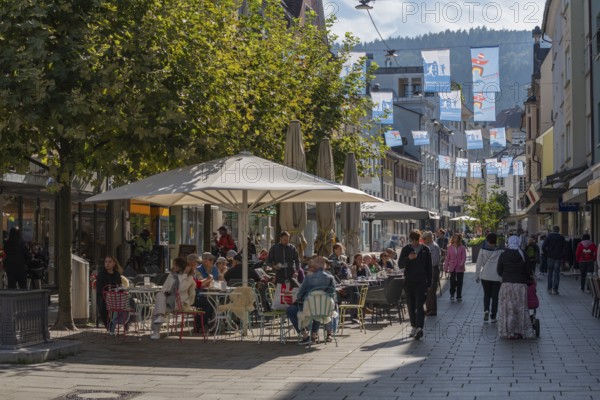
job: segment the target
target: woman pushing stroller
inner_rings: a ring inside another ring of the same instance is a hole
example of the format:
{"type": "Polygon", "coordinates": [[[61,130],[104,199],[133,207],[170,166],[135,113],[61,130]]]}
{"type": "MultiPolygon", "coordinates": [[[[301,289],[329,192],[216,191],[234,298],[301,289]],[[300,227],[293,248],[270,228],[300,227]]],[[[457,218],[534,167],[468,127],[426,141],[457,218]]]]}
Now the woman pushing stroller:
{"type": "Polygon", "coordinates": [[[502,277],[502,282],[499,294],[499,302],[498,333],[500,337],[508,339],[535,338],[535,334],[528,309],[527,294],[527,282],[533,280],[531,267],[520,247],[520,239],[516,236],[511,236],[508,240],[508,244],[507,249],[499,256],[497,269],[498,275],[502,277]]]}

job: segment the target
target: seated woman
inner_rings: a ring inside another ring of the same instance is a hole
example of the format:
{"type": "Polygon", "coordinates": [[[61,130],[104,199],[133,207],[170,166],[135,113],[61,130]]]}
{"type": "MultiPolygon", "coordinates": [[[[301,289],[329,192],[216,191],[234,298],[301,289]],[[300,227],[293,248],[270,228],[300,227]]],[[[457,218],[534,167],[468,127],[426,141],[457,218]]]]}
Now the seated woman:
{"type": "Polygon", "coordinates": [[[122,279],[121,277],[122,269],[118,261],[115,257],[106,255],[104,262],[104,265],[99,268],[96,280],[96,298],[98,314],[106,329],[110,331],[106,306],[106,304],[104,300],[103,291],[111,287],[117,287],[122,285],[122,279]]]}
{"type": "MultiPolygon", "coordinates": [[[[371,276],[371,271],[364,262],[364,259],[361,253],[355,254],[353,263],[350,268],[351,268],[353,278],[355,279],[359,277],[364,277],[366,278],[371,276]]],[[[370,255],[369,258],[370,260],[370,255]]]]}
{"type": "Polygon", "coordinates": [[[498,333],[500,337],[510,339],[531,338],[535,338],[535,332],[529,316],[527,298],[527,282],[534,279],[532,275],[530,264],[526,262],[526,258],[523,252],[520,248],[520,238],[517,236],[511,236],[508,240],[508,244],[507,249],[499,256],[497,267],[497,274],[502,277],[502,281],[499,294],[498,325],[498,333]]]}
{"type": "Polygon", "coordinates": [[[196,284],[193,277],[194,273],[194,269],[184,258],[174,258],[171,272],[164,283],[162,291],[157,293],[155,306],[152,318],[152,332],[150,339],[160,339],[160,329],[165,320],[165,313],[173,311],[177,307],[176,300],[176,294],[178,290],[182,309],[190,309],[194,301],[196,284]]]}
{"type": "Polygon", "coordinates": [[[384,252],[380,254],[380,259],[379,264],[382,270],[383,270],[387,272],[392,272],[394,268],[393,262],[391,261],[388,252],[384,252]]]}
{"type": "Polygon", "coordinates": [[[366,265],[370,272],[370,275],[373,276],[377,274],[381,269],[381,268],[377,263],[377,261],[375,257],[368,254],[367,254],[363,256],[363,263],[366,265]]]}

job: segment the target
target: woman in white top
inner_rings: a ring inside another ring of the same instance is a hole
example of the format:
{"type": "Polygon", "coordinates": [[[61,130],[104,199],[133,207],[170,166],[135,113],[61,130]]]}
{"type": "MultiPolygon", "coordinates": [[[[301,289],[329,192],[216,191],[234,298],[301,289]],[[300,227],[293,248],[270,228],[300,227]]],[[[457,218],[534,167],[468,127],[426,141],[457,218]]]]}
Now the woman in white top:
{"type": "Polygon", "coordinates": [[[491,317],[491,322],[495,324],[498,307],[498,297],[502,279],[497,272],[497,266],[498,260],[503,251],[496,247],[497,241],[497,234],[491,233],[486,236],[486,240],[479,253],[476,264],[476,281],[482,283],[484,294],[484,321],[488,321],[491,317]],[[490,314],[490,302],[491,303],[491,316],[490,314]]]}

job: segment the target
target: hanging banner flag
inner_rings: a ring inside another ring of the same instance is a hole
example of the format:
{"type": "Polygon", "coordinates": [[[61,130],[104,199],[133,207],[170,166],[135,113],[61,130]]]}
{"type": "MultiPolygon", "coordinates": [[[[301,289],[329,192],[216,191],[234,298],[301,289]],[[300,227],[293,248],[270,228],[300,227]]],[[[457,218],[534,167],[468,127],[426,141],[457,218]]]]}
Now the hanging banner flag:
{"type": "Polygon", "coordinates": [[[450,92],[450,51],[446,49],[447,50],[439,50],[421,51],[424,75],[424,92],[450,92]]]}
{"type": "Polygon", "coordinates": [[[512,165],[512,157],[502,157],[499,164],[498,168],[498,172],[497,176],[503,178],[504,178],[508,177],[511,171],[512,165]]]}
{"type": "Polygon", "coordinates": [[[461,91],[457,90],[446,93],[439,93],[440,101],[440,120],[449,121],[461,121],[461,108],[462,104],[461,97],[461,91]]]}
{"type": "Polygon", "coordinates": [[[455,171],[455,176],[458,177],[467,177],[467,174],[469,167],[468,159],[462,158],[456,158],[455,171]]]}
{"type": "Polygon", "coordinates": [[[451,160],[450,156],[438,155],[438,159],[439,169],[450,169],[451,160]]]}
{"type": "Polygon", "coordinates": [[[472,75],[473,83],[473,92],[479,92],[489,93],[492,92],[500,92],[499,75],[499,47],[489,47],[471,48],[472,75]]]}
{"type": "Polygon", "coordinates": [[[403,145],[403,143],[402,138],[399,131],[395,130],[391,130],[393,131],[387,131],[384,133],[385,141],[386,145],[390,147],[404,146],[403,145]]]}
{"type": "Polygon", "coordinates": [[[428,145],[431,143],[430,142],[427,131],[412,131],[412,133],[414,141],[414,145],[428,145]]]}
{"type": "Polygon", "coordinates": [[[482,174],[481,163],[477,162],[473,163],[470,163],[470,177],[473,178],[482,178],[482,174]]]}
{"type": "Polygon", "coordinates": [[[524,176],[525,174],[524,166],[524,162],[520,160],[516,161],[513,161],[513,174],[516,176],[524,176]]]}
{"type": "Polygon", "coordinates": [[[489,132],[490,136],[490,146],[493,147],[506,147],[506,136],[505,129],[504,127],[501,127],[497,128],[491,128],[489,132]]]}
{"type": "MultiPolygon", "coordinates": [[[[342,66],[340,74],[341,79],[347,76],[359,65],[361,58],[366,57],[366,52],[349,52],[348,57],[342,66]]],[[[366,62],[362,65],[360,79],[361,85],[358,93],[365,95],[366,93],[366,85],[367,67],[366,62]]]]}
{"type": "Polygon", "coordinates": [[[379,91],[375,92],[371,92],[371,95],[373,103],[373,109],[372,113],[374,119],[378,118],[380,124],[393,124],[394,121],[393,116],[393,92],[384,92],[379,91]]]}
{"type": "Polygon", "coordinates": [[[495,113],[495,101],[496,93],[490,92],[478,92],[473,95],[474,121],[482,122],[483,121],[493,122],[496,120],[495,113]]]}
{"type": "Polygon", "coordinates": [[[497,175],[498,173],[498,163],[497,159],[493,158],[489,159],[485,159],[486,173],[486,174],[491,175],[497,175]]]}
{"type": "Polygon", "coordinates": [[[479,149],[483,149],[483,145],[482,136],[481,130],[465,130],[466,137],[467,141],[467,150],[479,149]]]}

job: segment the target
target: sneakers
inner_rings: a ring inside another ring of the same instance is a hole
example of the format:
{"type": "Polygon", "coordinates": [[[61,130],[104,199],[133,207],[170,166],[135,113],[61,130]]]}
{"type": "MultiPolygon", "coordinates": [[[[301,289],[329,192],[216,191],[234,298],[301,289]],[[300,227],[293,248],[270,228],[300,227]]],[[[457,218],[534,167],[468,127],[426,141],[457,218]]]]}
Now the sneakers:
{"type": "Polygon", "coordinates": [[[326,336],[325,341],[326,343],[330,343],[333,342],[333,334],[328,332],[326,336]]]}
{"type": "Polygon", "coordinates": [[[559,294],[558,290],[554,289],[552,291],[553,296],[554,295],[559,295],[559,294]]]}
{"type": "Polygon", "coordinates": [[[416,327],[412,327],[410,334],[409,332],[409,337],[415,337],[416,333],[417,333],[417,329],[416,327]]]}
{"type": "Polygon", "coordinates": [[[452,303],[455,299],[453,295],[452,296],[451,294],[450,300],[452,303]]]}
{"type": "Polygon", "coordinates": [[[419,340],[423,337],[424,333],[422,328],[417,328],[414,336],[415,340],[419,340]]]}
{"type": "Polygon", "coordinates": [[[484,314],[484,321],[486,321],[486,323],[489,319],[489,311],[485,311],[484,314]]]}
{"type": "Polygon", "coordinates": [[[159,332],[154,332],[150,335],[150,339],[152,340],[156,340],[160,339],[160,335],[159,332]]]}
{"type": "Polygon", "coordinates": [[[458,302],[462,302],[462,297],[458,297],[457,300],[458,302]]]}

